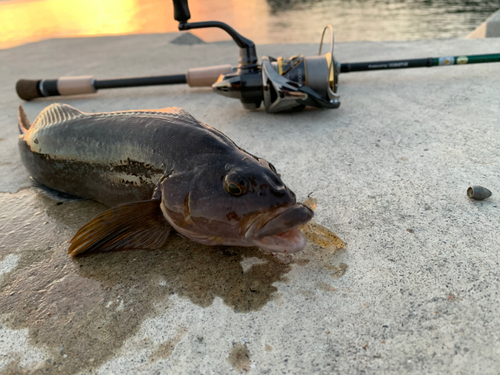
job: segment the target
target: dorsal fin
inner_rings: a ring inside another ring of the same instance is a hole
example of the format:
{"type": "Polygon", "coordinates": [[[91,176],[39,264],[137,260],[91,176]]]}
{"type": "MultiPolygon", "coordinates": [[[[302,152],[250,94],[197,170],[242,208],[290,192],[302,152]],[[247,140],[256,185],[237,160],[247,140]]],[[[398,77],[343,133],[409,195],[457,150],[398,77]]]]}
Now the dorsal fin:
{"type": "Polygon", "coordinates": [[[86,115],[75,108],[65,104],[55,103],[45,108],[40,114],[39,114],[34,123],[37,123],[38,126],[45,126],[61,122],[72,119],[79,116],[86,115]]]}
{"type": "Polygon", "coordinates": [[[29,120],[22,107],[23,106],[19,106],[18,120],[18,124],[21,135],[27,132],[31,126],[31,124],[29,120]]]}
{"type": "Polygon", "coordinates": [[[183,122],[186,124],[192,125],[199,126],[201,125],[199,121],[195,119],[192,115],[185,111],[184,109],[176,107],[167,107],[162,109],[156,110],[158,112],[164,114],[168,117],[172,117],[179,121],[183,122]]]}
{"type": "Polygon", "coordinates": [[[90,114],[82,113],[80,114],[99,117],[112,117],[117,115],[130,116],[156,116],[172,121],[172,122],[183,123],[187,125],[198,126],[204,126],[200,122],[187,112],[181,108],[175,107],[168,107],[161,109],[152,109],[134,110],[120,111],[110,112],[96,113],[90,114]]]}

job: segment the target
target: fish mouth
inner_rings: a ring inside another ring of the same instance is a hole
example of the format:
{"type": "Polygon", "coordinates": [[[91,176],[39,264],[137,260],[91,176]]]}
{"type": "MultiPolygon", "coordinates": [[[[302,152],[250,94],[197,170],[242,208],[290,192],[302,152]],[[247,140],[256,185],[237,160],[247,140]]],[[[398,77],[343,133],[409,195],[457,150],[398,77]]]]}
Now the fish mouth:
{"type": "Polygon", "coordinates": [[[302,250],[306,244],[306,238],[298,227],[310,221],[314,217],[314,212],[308,207],[299,202],[290,207],[282,208],[273,211],[254,224],[247,233],[246,238],[253,237],[253,242],[258,246],[266,250],[277,252],[293,253],[302,250]],[[258,224],[265,223],[262,225],[258,224]]]}

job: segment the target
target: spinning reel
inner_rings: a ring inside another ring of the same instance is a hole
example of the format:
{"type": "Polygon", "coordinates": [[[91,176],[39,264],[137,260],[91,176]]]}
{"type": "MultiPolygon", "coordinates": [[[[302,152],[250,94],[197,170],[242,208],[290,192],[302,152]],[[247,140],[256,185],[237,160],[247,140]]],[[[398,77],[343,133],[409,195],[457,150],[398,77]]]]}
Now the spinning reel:
{"type": "Polygon", "coordinates": [[[323,55],[307,57],[300,55],[284,58],[280,57],[276,59],[269,56],[262,57],[262,64],[250,68],[240,63],[235,71],[223,74],[218,79],[212,86],[215,92],[224,96],[240,99],[245,109],[254,109],[259,108],[263,100],[266,111],[271,112],[277,112],[297,107],[311,106],[321,108],[338,108],[340,104],[340,96],[336,94],[338,83],[338,73],[341,66],[335,61],[331,52],[323,55]]]}

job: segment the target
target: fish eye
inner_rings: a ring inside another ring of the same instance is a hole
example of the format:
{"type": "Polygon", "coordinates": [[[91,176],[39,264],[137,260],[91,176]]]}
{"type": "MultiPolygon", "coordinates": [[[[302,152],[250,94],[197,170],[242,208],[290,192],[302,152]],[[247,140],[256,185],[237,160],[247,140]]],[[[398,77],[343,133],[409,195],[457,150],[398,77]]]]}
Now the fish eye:
{"type": "Polygon", "coordinates": [[[240,196],[246,193],[247,191],[247,185],[246,180],[242,178],[238,174],[234,173],[230,173],[225,177],[224,182],[224,187],[225,189],[230,195],[235,196],[240,196]]]}
{"type": "Polygon", "coordinates": [[[273,173],[274,172],[278,177],[281,177],[281,174],[279,174],[273,164],[269,163],[269,167],[273,173]]]}
{"type": "Polygon", "coordinates": [[[238,196],[242,194],[242,190],[237,184],[231,183],[229,184],[228,184],[226,189],[228,193],[229,193],[234,196],[238,196]]]}

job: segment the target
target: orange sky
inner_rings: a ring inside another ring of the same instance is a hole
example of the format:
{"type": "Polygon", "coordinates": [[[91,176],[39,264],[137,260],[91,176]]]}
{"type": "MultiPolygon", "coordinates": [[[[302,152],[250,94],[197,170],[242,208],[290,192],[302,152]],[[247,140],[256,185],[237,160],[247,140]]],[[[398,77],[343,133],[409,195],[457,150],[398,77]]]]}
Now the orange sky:
{"type": "MultiPolygon", "coordinates": [[[[173,18],[173,9],[172,2],[168,0],[59,0],[12,0],[0,2],[0,49],[50,38],[146,33],[160,33],[177,31],[177,23],[173,18]]],[[[238,29],[248,29],[255,25],[257,16],[260,25],[266,17],[267,12],[259,12],[259,7],[267,7],[263,0],[248,3],[236,0],[224,0],[213,2],[209,2],[202,0],[190,0],[189,4],[192,17],[191,21],[210,20],[223,20],[231,25],[238,21],[238,29]],[[245,14],[245,17],[239,17],[235,21],[235,14],[245,14]]],[[[228,39],[228,35],[219,30],[207,29],[192,32],[206,41],[211,41],[228,39]]]]}

